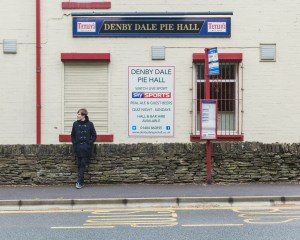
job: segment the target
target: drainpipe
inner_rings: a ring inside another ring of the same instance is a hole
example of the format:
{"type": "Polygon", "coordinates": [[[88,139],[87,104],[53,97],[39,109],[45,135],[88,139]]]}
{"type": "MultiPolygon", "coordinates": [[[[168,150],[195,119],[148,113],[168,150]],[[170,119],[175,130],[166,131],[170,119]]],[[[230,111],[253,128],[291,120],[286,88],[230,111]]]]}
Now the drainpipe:
{"type": "Polygon", "coordinates": [[[40,7],[40,0],[36,0],[36,144],[41,144],[41,39],[40,14],[41,16],[40,7]]]}

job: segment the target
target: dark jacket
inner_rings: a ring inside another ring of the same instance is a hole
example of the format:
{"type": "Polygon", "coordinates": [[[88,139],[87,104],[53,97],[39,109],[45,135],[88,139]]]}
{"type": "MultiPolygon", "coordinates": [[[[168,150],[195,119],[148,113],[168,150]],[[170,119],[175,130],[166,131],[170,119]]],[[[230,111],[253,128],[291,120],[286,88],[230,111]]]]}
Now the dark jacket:
{"type": "Polygon", "coordinates": [[[75,121],[73,124],[71,136],[72,140],[74,151],[77,157],[90,157],[92,149],[93,143],[95,142],[96,138],[96,131],[94,126],[93,123],[87,119],[84,121],[75,121]]]}

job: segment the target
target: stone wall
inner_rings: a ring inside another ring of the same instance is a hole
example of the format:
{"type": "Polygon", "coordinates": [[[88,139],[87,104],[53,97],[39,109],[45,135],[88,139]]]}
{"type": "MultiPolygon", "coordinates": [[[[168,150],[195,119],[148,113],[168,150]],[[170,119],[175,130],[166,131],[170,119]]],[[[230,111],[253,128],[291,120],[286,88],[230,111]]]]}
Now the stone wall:
{"type": "MultiPolygon", "coordinates": [[[[205,144],[201,143],[175,144],[145,144],[96,144],[86,174],[86,182],[95,184],[118,183],[200,183],[206,181],[205,144]]],[[[214,182],[255,182],[300,181],[300,144],[266,144],[251,142],[240,142],[238,143],[213,143],[212,158],[212,174],[214,182]]],[[[77,178],[77,168],[71,145],[66,144],[62,145],[0,145],[0,184],[59,184],[74,183],[77,178]]]]}

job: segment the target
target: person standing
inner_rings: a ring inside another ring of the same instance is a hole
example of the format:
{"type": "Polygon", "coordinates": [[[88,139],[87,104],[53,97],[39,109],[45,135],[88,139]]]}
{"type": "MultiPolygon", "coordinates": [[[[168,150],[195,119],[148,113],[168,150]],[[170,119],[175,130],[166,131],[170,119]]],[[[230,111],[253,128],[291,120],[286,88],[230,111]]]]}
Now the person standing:
{"type": "Polygon", "coordinates": [[[76,188],[79,189],[83,187],[84,183],[84,172],[88,161],[91,155],[93,143],[95,142],[96,138],[96,132],[93,122],[89,121],[88,112],[86,109],[79,109],[77,112],[77,120],[73,124],[71,135],[74,151],[77,158],[78,164],[78,179],[76,183],[76,188]]]}

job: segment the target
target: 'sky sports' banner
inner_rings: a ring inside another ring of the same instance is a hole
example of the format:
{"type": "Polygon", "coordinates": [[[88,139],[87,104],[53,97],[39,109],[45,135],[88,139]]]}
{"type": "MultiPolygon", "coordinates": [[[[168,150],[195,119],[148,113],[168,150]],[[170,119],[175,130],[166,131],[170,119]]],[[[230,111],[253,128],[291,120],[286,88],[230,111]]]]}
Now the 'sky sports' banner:
{"type": "Polygon", "coordinates": [[[76,37],[231,37],[231,18],[136,18],[132,17],[124,18],[100,17],[73,17],[73,36],[76,37]]]}

